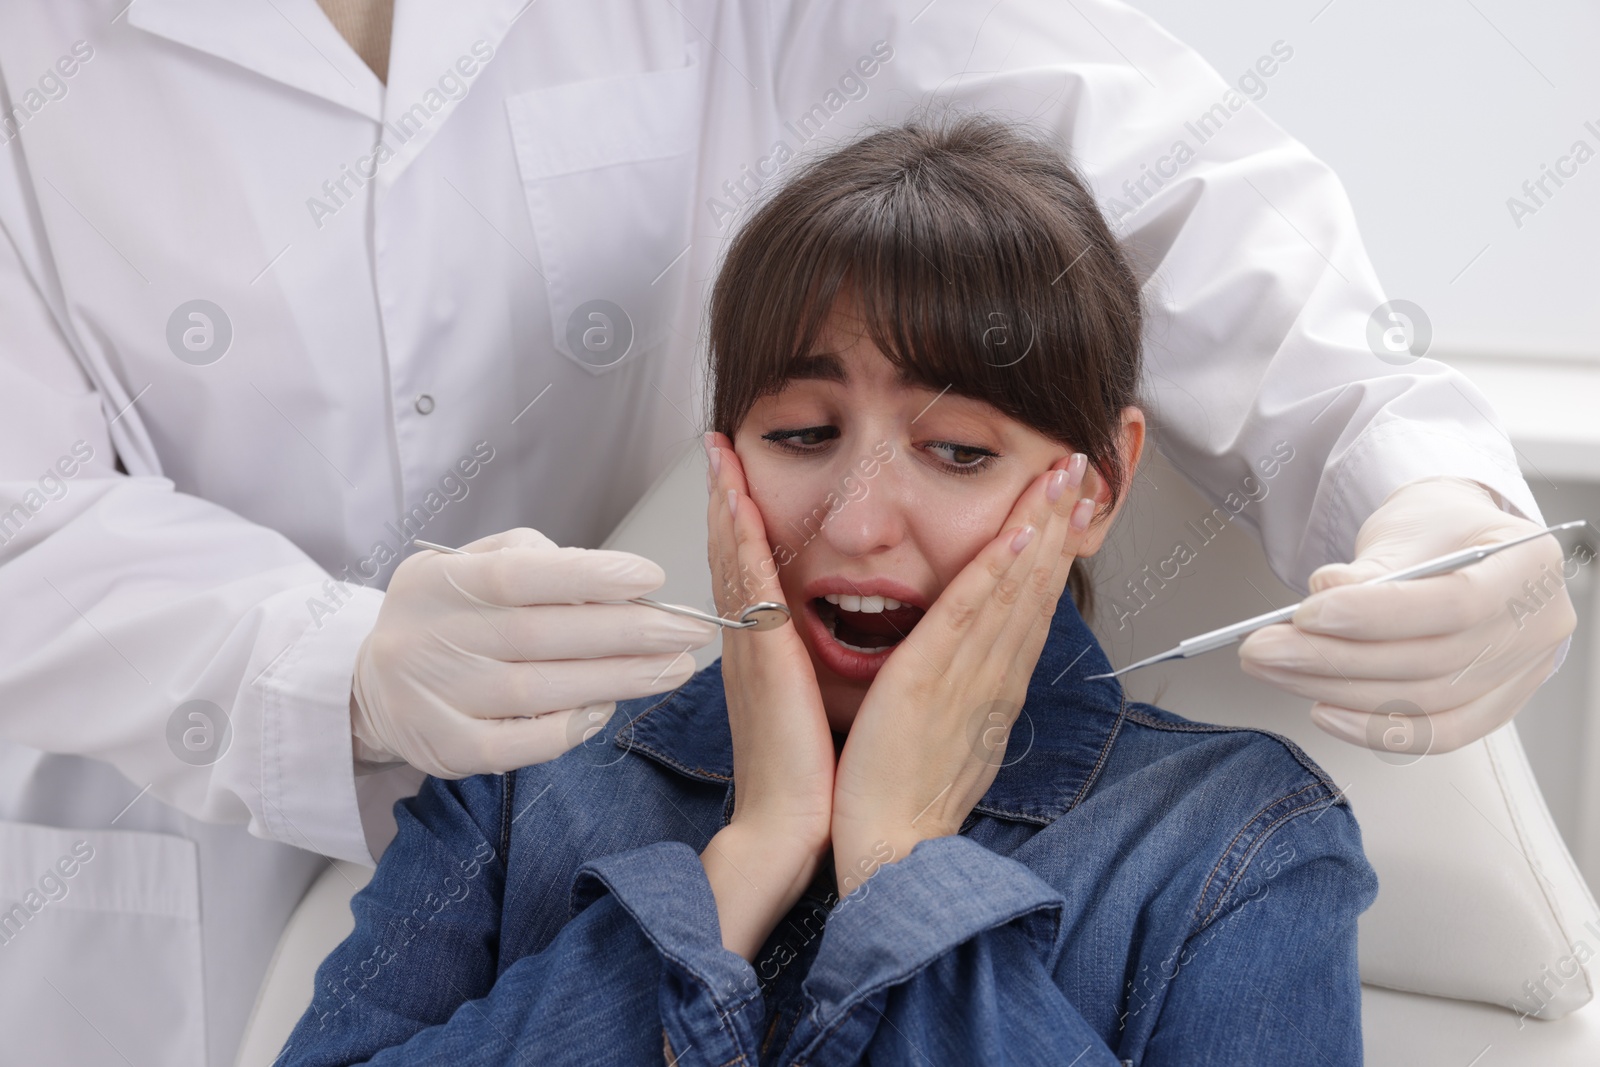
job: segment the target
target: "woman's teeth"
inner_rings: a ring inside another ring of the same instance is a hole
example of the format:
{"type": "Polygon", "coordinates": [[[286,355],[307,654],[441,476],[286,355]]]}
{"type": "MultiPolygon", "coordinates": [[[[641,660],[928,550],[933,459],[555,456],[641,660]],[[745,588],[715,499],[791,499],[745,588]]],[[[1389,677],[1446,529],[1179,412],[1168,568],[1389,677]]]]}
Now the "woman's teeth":
{"type": "Polygon", "coordinates": [[[835,633],[834,638],[836,643],[843,647],[859,653],[870,654],[876,654],[882,652],[886,646],[881,646],[870,648],[854,645],[841,639],[835,633]]]}
{"type": "Polygon", "coordinates": [[[886,610],[893,610],[903,606],[901,602],[889,597],[836,594],[825,594],[822,599],[847,611],[865,613],[881,613],[886,610]]]}
{"type": "Polygon", "coordinates": [[[864,654],[880,654],[897,644],[905,635],[897,630],[892,633],[877,633],[888,620],[885,610],[897,610],[907,606],[890,598],[878,597],[863,597],[839,594],[829,594],[817,599],[818,613],[833,641],[845,648],[864,654]],[[850,627],[853,636],[861,636],[878,643],[871,645],[860,645],[844,639],[840,634],[846,613],[880,615],[883,621],[874,620],[870,623],[858,618],[850,627]]]}

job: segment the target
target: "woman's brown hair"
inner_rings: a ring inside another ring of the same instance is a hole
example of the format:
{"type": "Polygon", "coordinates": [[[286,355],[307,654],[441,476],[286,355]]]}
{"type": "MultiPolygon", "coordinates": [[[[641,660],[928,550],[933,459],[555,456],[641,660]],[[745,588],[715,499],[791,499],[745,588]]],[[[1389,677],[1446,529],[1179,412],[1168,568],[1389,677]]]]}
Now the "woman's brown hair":
{"type": "MultiPolygon", "coordinates": [[[[1013,124],[977,113],[879,128],[809,163],[758,207],[731,242],[709,300],[710,427],[731,437],[757,398],[782,389],[791,360],[809,353],[841,293],[854,295],[867,333],[890,362],[927,387],[979,399],[1063,446],[1084,452],[1111,489],[1108,512],[1132,476],[1119,449],[1120,413],[1135,400],[1141,374],[1141,308],[1139,283],[1087,187],[1057,147],[1013,124]]],[[[1074,601],[1086,617],[1092,609],[1088,576],[1076,565],[1068,581],[1074,601]]]]}

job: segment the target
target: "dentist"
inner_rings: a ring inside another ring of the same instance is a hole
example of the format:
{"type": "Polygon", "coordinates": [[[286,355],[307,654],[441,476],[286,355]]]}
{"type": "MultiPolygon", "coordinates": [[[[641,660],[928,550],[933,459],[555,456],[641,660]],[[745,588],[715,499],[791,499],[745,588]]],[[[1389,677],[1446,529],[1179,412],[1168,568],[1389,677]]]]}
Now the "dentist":
{"type": "Polygon", "coordinates": [[[742,211],[802,153],[928,104],[991,109],[1051,129],[1085,172],[1131,248],[1162,330],[1146,383],[1163,453],[1219,504],[1284,440],[1297,456],[1243,518],[1286,583],[1326,594],[1241,646],[1244,669],[1312,699],[1320,726],[1362,744],[1375,706],[1346,681],[1377,679],[1430,714],[1435,751],[1465,745],[1509,720],[1558,663],[1575,620],[1562,588],[1517,629],[1503,607],[1559,550],[1537,542],[1450,577],[1368,589],[1335,588],[1456,547],[1530,530],[1542,517],[1484,397],[1460,375],[1396,340],[1344,194],[1331,172],[1250,104],[1295,67],[1292,42],[1272,42],[1249,69],[1224,78],[1142,15],[1111,0],[961,3],[689,0],[680,3],[357,0],[17,0],[0,25],[0,802],[0,1029],[18,1062],[229,1064],[285,917],[330,857],[370,863],[395,830],[390,807],[428,772],[455,777],[554,758],[620,700],[682,683],[710,627],[636,606],[583,604],[648,594],[664,580],[655,564],[596,545],[659,473],[668,450],[700,432],[695,343],[705,281],[742,211]],[[409,553],[417,537],[470,547],[469,559],[409,553]]]}

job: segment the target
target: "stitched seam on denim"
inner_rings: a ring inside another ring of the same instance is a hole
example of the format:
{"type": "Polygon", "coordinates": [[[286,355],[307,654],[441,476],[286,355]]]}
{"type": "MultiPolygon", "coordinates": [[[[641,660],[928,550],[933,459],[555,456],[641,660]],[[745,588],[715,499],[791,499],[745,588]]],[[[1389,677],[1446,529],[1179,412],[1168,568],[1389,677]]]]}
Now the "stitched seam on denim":
{"type": "Polygon", "coordinates": [[[708,999],[719,1018],[720,1024],[729,1034],[738,1054],[727,1063],[746,1063],[747,1053],[733,1025],[733,1017],[740,1013],[759,994],[751,994],[733,1003],[731,1010],[724,1009],[710,988],[684,960],[661,945],[645,928],[635,913],[626,904],[622,904],[641,931],[656,947],[661,956],[677,964],[681,972],[703,991],[703,995],[708,999]]]}
{"type": "Polygon", "coordinates": [[[1061,812],[1054,815],[1046,816],[1016,811],[980,802],[973,807],[972,811],[1042,826],[1049,826],[1063,815],[1072,810],[1086,797],[1109,758],[1112,746],[1120,731],[1121,725],[1128,708],[1128,702],[1124,693],[1119,711],[1096,760],[1083,784],[1061,812]]]}
{"type": "Polygon", "coordinates": [[[1121,691],[1121,702],[1117,716],[1095,763],[1077,794],[1070,802],[1066,810],[1070,812],[1086,797],[1109,758],[1112,747],[1119,735],[1122,724],[1128,713],[1128,703],[1125,691],[1121,691]]]}
{"type": "MultiPolygon", "coordinates": [[[[795,1061],[795,1067],[799,1067],[803,1060],[814,1052],[817,1046],[848,1020],[872,995],[908,981],[958,947],[991,930],[995,930],[1028,916],[1054,908],[1062,911],[1060,903],[1044,902],[1024,908],[990,924],[932,956],[903,974],[886,978],[870,987],[858,986],[850,998],[841,1003],[839,1017],[813,1039],[801,1054],[802,1059],[795,1061]]],[[[819,1006],[809,994],[806,998],[812,1002],[812,1014],[819,1006]]]]}
{"type": "MultiPolygon", "coordinates": [[[[624,731],[632,730],[637,724],[641,722],[654,711],[671,701],[676,694],[676,689],[632,719],[619,730],[613,739],[613,746],[617,744],[624,731]]],[[[637,741],[628,743],[630,748],[637,744],[637,741]]]]}
{"type": "Polygon", "coordinates": [[[1244,860],[1240,863],[1238,871],[1230,877],[1219,894],[1219,900],[1212,910],[1187,937],[1191,938],[1202,931],[1215,919],[1231,889],[1243,875],[1265,844],[1279,827],[1301,814],[1322,807],[1330,806],[1325,803],[1327,797],[1316,800],[1284,814],[1263,830],[1259,839],[1253,844],[1244,860]]]}
{"type": "Polygon", "coordinates": [[[724,783],[732,781],[732,776],[724,775],[702,768],[693,768],[651,746],[636,742],[629,746],[631,750],[646,754],[671,769],[698,780],[724,783]]]}
{"type": "Polygon", "coordinates": [[[1262,849],[1279,827],[1303,813],[1332,805],[1325,803],[1326,798],[1319,798],[1289,810],[1277,818],[1263,829],[1258,839],[1252,843],[1240,863],[1237,871],[1229,876],[1226,883],[1219,892],[1219,900],[1207,917],[1208,922],[1213,918],[1232,890],[1242,878],[1262,849]]]}
{"type": "Polygon", "coordinates": [[[1042,827],[1049,826],[1056,818],[1021,812],[989,805],[976,804],[972,811],[988,815],[1029,823],[1042,827]]]}
{"type": "Polygon", "coordinates": [[[596,878],[617,901],[634,922],[636,926],[663,958],[677,964],[682,974],[702,990],[718,1016],[722,1027],[727,1030],[738,1053],[729,1063],[746,1063],[747,1053],[732,1024],[732,1019],[759,995],[759,990],[734,1002],[732,1011],[724,1009],[710,988],[683,958],[667,949],[646,926],[638,914],[616,890],[607,877],[590,868],[588,876],[596,878]]]}
{"type": "Polygon", "coordinates": [[[809,1043],[808,1050],[801,1053],[801,1058],[795,1061],[794,1067],[802,1067],[809,1062],[810,1055],[815,1052],[818,1046],[847,1022],[861,1008],[865,1006],[866,997],[862,997],[855,1000],[847,1010],[843,1011],[837,1019],[809,1043]]]}
{"type": "Polygon", "coordinates": [[[1311,783],[1294,792],[1278,798],[1259,809],[1236,833],[1223,850],[1203,886],[1195,907],[1195,921],[1198,925],[1197,929],[1202,928],[1209,920],[1209,916],[1202,916],[1201,910],[1209,893],[1209,887],[1228,862],[1228,857],[1232,850],[1251,829],[1272,810],[1292,800],[1304,792],[1318,787],[1318,783],[1311,783]]]}
{"type": "Polygon", "coordinates": [[[1226,864],[1229,853],[1257,822],[1264,818],[1274,809],[1291,801],[1296,797],[1308,790],[1316,788],[1317,783],[1310,783],[1300,789],[1279,798],[1265,805],[1252,815],[1227,844],[1204,884],[1196,908],[1196,922],[1202,921],[1199,910],[1207,895],[1211,884],[1226,864]]]}
{"type": "Polygon", "coordinates": [[[516,770],[500,774],[502,795],[501,829],[500,840],[500,857],[509,874],[509,849],[511,821],[510,813],[514,800],[516,770]]]}
{"type": "Polygon", "coordinates": [[[1300,764],[1343,800],[1342,791],[1320,766],[1313,761],[1296,742],[1285,736],[1259,728],[1188,722],[1184,723],[1165,722],[1131,709],[1127,716],[1140,724],[1153,728],[1173,732],[1218,733],[1228,732],[1251,733],[1270,738],[1282,744],[1300,764]]]}
{"type": "Polygon", "coordinates": [[[759,1055],[765,1057],[768,1053],[772,1040],[781,1019],[781,1014],[775,1013],[773,1019],[758,1051],[759,1055]]]}
{"type": "MultiPolygon", "coordinates": [[[[691,768],[680,761],[638,740],[636,736],[628,744],[625,751],[637,750],[646,753],[661,763],[690,777],[721,782],[732,781],[731,775],[723,775],[704,769],[691,768]]],[[[679,691],[675,689],[664,698],[642,712],[619,730],[612,741],[616,746],[624,731],[632,731],[637,734],[635,727],[654,711],[677,698],[679,691]]]]}

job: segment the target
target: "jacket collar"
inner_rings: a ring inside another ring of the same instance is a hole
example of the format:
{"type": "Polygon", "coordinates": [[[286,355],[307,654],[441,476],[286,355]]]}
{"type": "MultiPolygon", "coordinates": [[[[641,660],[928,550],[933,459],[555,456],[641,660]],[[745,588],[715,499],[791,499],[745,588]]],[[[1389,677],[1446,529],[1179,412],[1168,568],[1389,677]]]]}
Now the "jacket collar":
{"type": "MultiPolygon", "coordinates": [[[[993,816],[1045,826],[1082,801],[1107,757],[1122,720],[1126,699],[1116,679],[1085,681],[1086,676],[1113,669],[1070,598],[1061,596],[1047,639],[1010,738],[1002,766],[975,810],[993,816]]],[[[732,783],[732,746],[719,658],[677,689],[649,706],[615,733],[614,745],[634,750],[687,777],[713,783],[732,783]]]]}
{"type": "Polygon", "coordinates": [[[128,24],[142,31],[207,54],[376,120],[380,118],[384,87],[340,35],[313,0],[282,0],[281,4],[226,4],[208,0],[139,0],[127,9],[128,24]]]}
{"type": "Polygon", "coordinates": [[[384,126],[379,135],[396,155],[396,163],[378,171],[388,184],[437,132],[463,95],[445,95],[436,87],[442,75],[455,73],[455,63],[465,57],[477,62],[498,49],[509,28],[532,6],[532,0],[453,0],[449,3],[397,2],[393,21],[387,87],[381,83],[312,0],[276,0],[272,3],[226,4],[210,0],[138,0],[127,10],[128,23],[137,29],[209,55],[350,110],[384,126]],[[415,123],[416,114],[429,116],[425,123],[415,123]]]}

